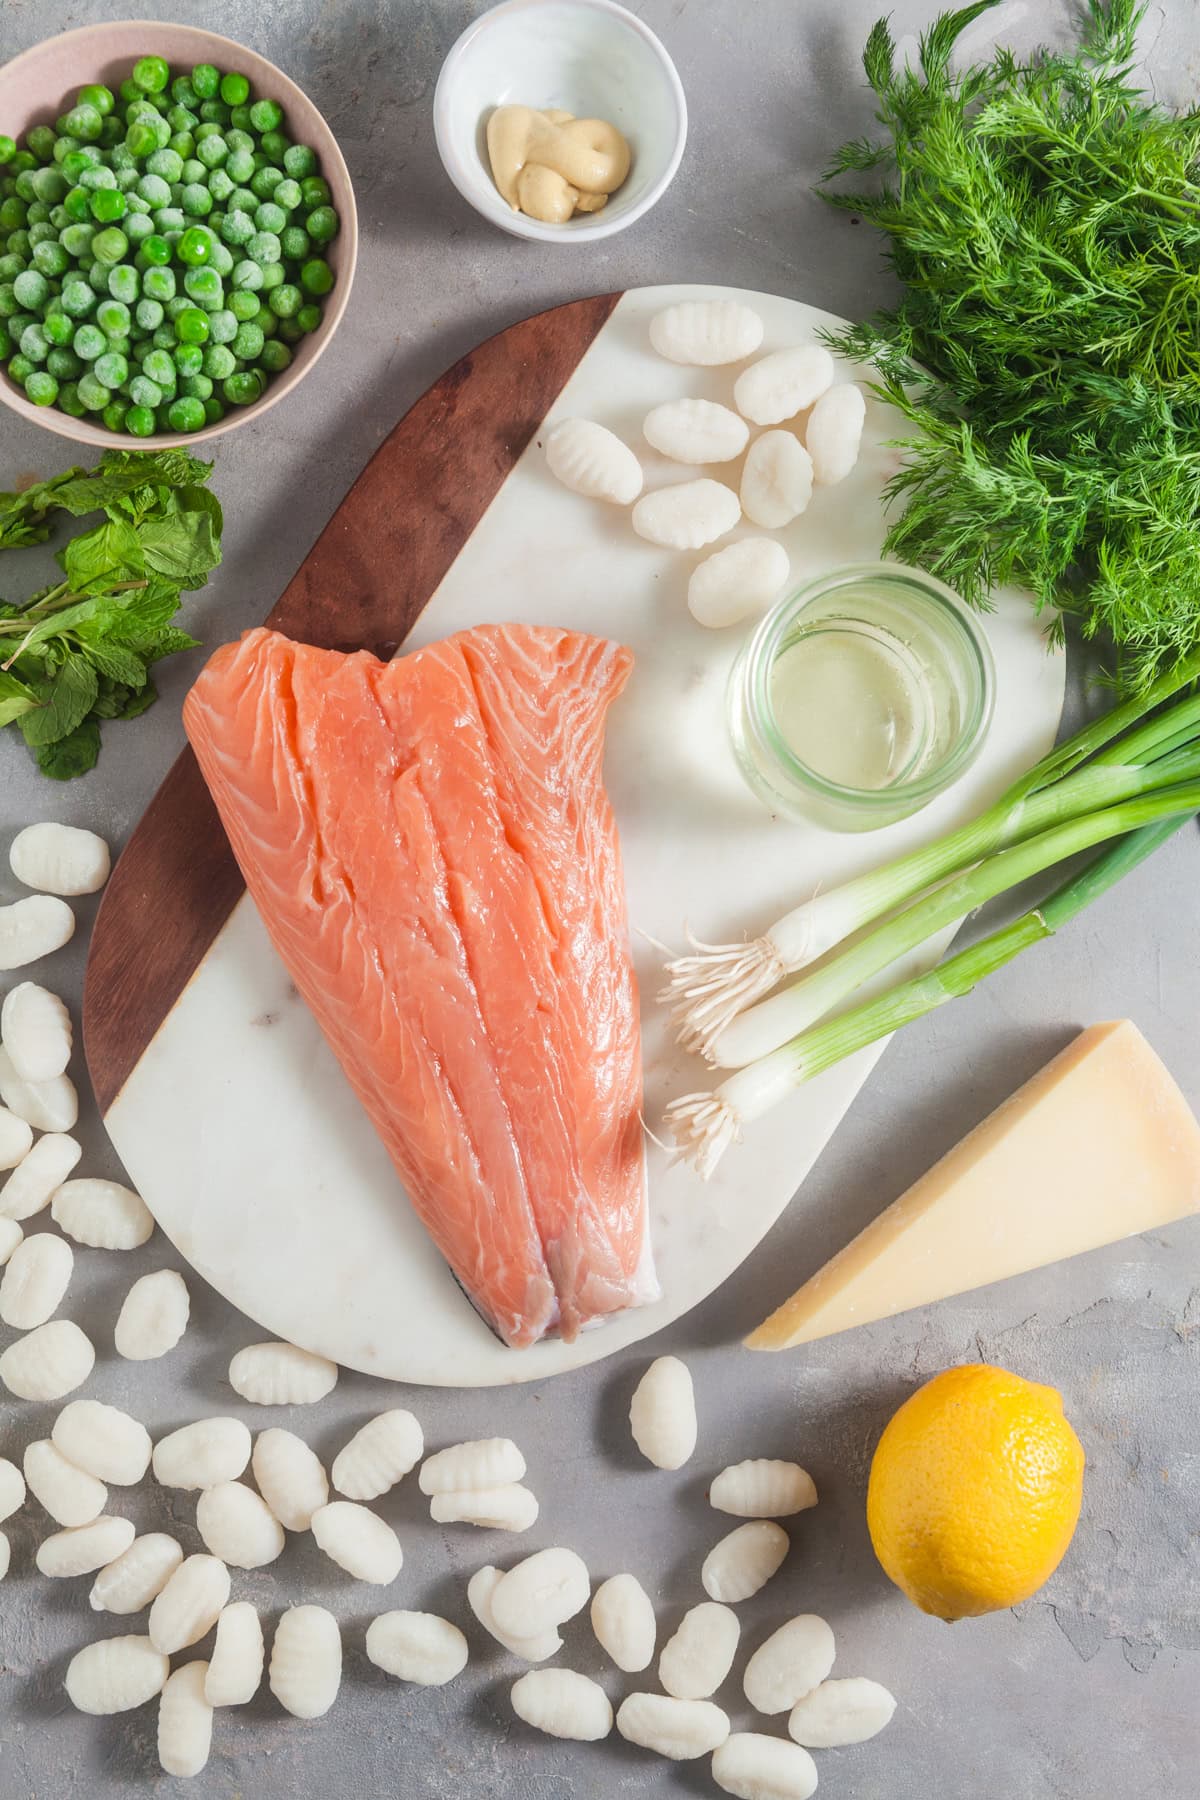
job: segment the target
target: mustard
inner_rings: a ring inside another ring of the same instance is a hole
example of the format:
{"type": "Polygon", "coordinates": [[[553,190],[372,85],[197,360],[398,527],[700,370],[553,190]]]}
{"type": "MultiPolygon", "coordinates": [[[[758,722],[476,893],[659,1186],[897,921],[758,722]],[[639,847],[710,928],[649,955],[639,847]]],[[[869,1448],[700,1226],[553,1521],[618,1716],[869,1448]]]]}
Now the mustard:
{"type": "Polygon", "coordinates": [[[501,195],[514,210],[547,223],[566,223],[576,212],[598,212],[628,176],[631,162],[630,144],[614,126],[600,119],[579,119],[560,109],[539,110],[519,105],[498,106],[487,123],[487,143],[493,178],[501,195]]]}

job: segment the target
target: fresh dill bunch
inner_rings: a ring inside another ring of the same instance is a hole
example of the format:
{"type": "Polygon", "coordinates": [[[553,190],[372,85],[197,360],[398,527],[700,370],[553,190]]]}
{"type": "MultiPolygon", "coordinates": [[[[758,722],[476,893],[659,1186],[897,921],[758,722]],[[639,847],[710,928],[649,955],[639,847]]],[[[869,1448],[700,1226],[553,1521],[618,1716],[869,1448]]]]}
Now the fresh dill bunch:
{"type": "Polygon", "coordinates": [[[829,339],[842,353],[877,364],[881,391],[913,425],[889,498],[906,504],[890,526],[885,550],[933,570],[977,606],[997,582],[1016,581],[1116,650],[1121,684],[1135,688],[1200,644],[1200,115],[1173,116],[1138,90],[1131,68],[1145,0],[1090,0],[1081,40],[1071,53],[1038,52],[1026,63],[999,48],[988,62],[953,71],[949,60],[960,33],[998,0],[980,1],[938,18],[920,40],[919,67],[898,69],[887,21],[875,24],[863,60],[885,136],[843,145],[825,178],[870,177],[824,196],[880,228],[904,292],[898,306],[829,339]]]}

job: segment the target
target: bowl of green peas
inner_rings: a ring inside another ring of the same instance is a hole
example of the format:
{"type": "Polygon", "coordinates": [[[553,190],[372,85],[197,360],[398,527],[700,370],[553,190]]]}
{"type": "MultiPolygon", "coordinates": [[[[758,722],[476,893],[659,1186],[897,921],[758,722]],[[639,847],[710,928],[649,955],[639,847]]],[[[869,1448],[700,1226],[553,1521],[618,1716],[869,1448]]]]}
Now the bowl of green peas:
{"type": "Polygon", "coordinates": [[[357,217],[349,174],[331,129],[313,102],[279,68],[249,49],[209,31],[173,24],[132,21],[84,27],[40,43],[0,69],[0,401],[25,418],[77,441],[99,446],[163,448],[217,437],[276,404],[296,387],[330,342],[348,302],[357,252],[357,217]]]}

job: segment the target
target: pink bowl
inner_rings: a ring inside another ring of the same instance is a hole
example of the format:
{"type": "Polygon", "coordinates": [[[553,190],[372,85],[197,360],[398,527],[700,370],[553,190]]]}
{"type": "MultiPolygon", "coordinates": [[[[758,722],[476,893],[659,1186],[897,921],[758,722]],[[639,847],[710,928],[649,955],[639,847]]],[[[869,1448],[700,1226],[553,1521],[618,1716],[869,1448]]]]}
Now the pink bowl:
{"type": "Polygon", "coordinates": [[[0,68],[0,129],[19,140],[31,125],[53,122],[83,84],[100,81],[115,89],[140,55],[159,54],[171,65],[173,75],[209,61],[223,72],[236,68],[249,78],[255,97],[273,98],[284,108],[290,136],[313,147],[340,219],[340,230],[326,251],[337,280],[325,302],[321,326],[294,346],[293,361],[283,373],[272,377],[261,399],[196,432],[136,438],[72,416],[55,407],[36,407],[4,372],[0,370],[0,401],[25,419],[69,439],[103,448],[145,449],[192,445],[215,439],[261,416],[294,390],[327,347],[346,309],[356,266],[358,235],[356,207],[349,172],[329,124],[304,92],[268,60],[232,40],[203,29],[153,21],[123,21],[83,27],[41,42],[0,68]]]}

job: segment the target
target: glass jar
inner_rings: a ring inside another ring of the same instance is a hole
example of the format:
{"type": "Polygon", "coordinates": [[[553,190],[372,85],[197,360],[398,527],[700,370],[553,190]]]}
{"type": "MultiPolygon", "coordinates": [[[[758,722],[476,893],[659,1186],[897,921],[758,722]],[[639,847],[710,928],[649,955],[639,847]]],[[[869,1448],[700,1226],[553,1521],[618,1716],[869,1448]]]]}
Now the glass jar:
{"type": "Polygon", "coordinates": [[[773,809],[844,831],[867,831],[909,816],[956,781],[978,754],[993,715],[995,677],[990,648],[978,623],[952,589],[923,571],[893,562],[844,566],[820,577],[774,605],[742,649],[731,675],[728,721],[737,762],[750,787],[773,809]]]}

